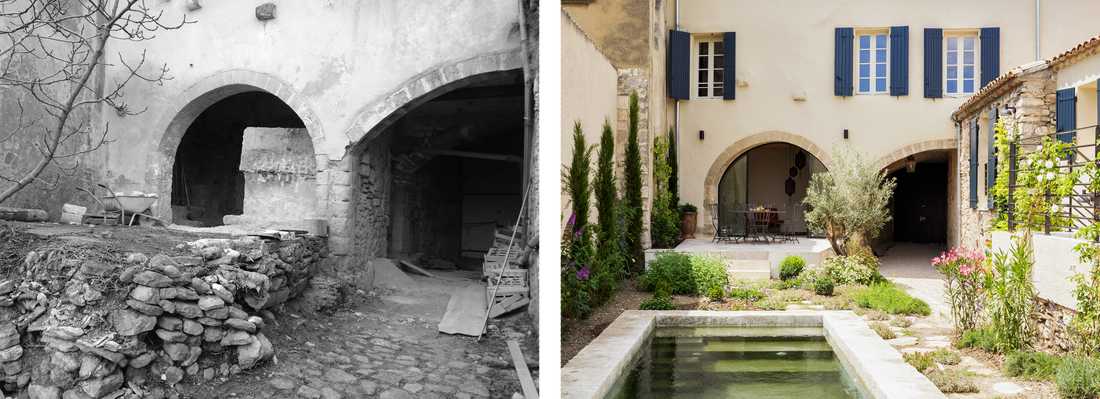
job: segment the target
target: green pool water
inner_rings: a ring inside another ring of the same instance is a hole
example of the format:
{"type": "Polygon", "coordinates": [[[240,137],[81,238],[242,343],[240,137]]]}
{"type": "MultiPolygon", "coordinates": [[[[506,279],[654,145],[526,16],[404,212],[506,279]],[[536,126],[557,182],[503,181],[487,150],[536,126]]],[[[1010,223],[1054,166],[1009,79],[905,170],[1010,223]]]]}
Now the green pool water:
{"type": "Polygon", "coordinates": [[[770,329],[736,328],[711,328],[659,328],[647,348],[643,349],[637,358],[633,369],[613,389],[611,398],[740,398],[861,399],[859,392],[821,333],[819,329],[787,329],[781,332],[770,329]],[[791,333],[785,337],[776,333],[791,333]]]}

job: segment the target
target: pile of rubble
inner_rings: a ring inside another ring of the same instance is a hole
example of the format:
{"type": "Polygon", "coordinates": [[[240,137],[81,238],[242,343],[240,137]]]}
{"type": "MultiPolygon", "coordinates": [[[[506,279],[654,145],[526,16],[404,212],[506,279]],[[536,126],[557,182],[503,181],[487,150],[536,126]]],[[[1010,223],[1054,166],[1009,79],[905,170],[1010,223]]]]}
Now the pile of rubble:
{"type": "Polygon", "coordinates": [[[269,309],[298,296],[309,287],[320,259],[328,255],[323,238],[299,237],[286,240],[264,240],[252,237],[240,239],[203,239],[180,246],[180,253],[190,252],[190,256],[146,255],[138,253],[118,254],[111,256],[77,256],[67,245],[28,253],[22,272],[26,277],[17,283],[14,278],[0,282],[0,368],[4,392],[12,395],[25,390],[30,398],[112,398],[160,396],[162,384],[174,385],[189,377],[198,382],[227,377],[273,357],[275,350],[262,331],[274,316],[269,309]]]}

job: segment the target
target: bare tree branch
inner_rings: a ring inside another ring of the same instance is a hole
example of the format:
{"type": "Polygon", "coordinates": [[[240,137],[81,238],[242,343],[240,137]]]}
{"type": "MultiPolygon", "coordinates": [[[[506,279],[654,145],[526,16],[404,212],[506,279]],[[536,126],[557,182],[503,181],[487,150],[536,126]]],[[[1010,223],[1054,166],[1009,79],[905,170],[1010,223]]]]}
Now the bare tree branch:
{"type": "Polygon", "coordinates": [[[175,23],[165,23],[162,10],[154,10],[143,0],[0,0],[0,91],[17,95],[15,121],[7,131],[0,131],[0,142],[23,138],[34,146],[41,156],[29,169],[12,176],[0,176],[0,181],[10,183],[0,193],[0,204],[31,183],[53,184],[38,177],[50,165],[64,172],[76,173],[81,156],[95,151],[110,143],[108,123],[99,128],[90,125],[82,109],[96,112],[103,106],[111,107],[121,116],[139,114],[126,103],[123,94],[131,82],[161,84],[169,78],[167,65],[149,68],[146,51],[129,57],[120,51],[116,63],[107,63],[105,53],[110,41],[140,42],[153,39],[158,31],[179,29],[192,22],[185,16],[175,23]],[[89,84],[97,70],[111,70],[114,78],[107,88],[89,84]],[[70,166],[59,162],[66,159],[75,161],[70,166]]]}

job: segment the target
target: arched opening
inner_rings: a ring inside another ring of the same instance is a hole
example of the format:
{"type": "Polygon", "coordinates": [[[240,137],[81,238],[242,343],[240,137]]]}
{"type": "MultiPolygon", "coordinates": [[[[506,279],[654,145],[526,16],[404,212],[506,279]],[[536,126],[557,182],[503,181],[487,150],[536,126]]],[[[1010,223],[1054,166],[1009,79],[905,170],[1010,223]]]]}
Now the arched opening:
{"type": "Polygon", "coordinates": [[[879,241],[890,244],[900,242],[943,245],[947,242],[948,218],[949,211],[948,194],[950,192],[949,173],[950,150],[931,150],[910,155],[889,165],[885,169],[890,177],[896,179],[897,185],[889,206],[892,214],[891,220],[884,228],[879,241]]]}
{"type": "Polygon", "coordinates": [[[359,160],[354,164],[355,216],[352,225],[353,253],[360,256],[409,259],[427,267],[480,269],[481,258],[493,243],[495,231],[501,227],[511,228],[519,212],[524,184],[523,81],[520,69],[476,75],[426,94],[427,101],[415,101],[400,110],[400,116],[367,135],[368,139],[356,145],[350,152],[359,160]]]}
{"type": "Polygon", "coordinates": [[[315,202],[313,175],[315,171],[312,143],[302,121],[292,108],[273,94],[255,89],[226,96],[201,110],[187,127],[175,151],[171,187],[172,222],[177,224],[204,227],[243,222],[251,215],[256,220],[267,219],[271,224],[303,218],[315,202]]]}
{"type": "Polygon", "coordinates": [[[746,210],[759,207],[778,210],[778,217],[770,228],[777,232],[788,234],[806,234],[808,230],[805,220],[802,202],[806,194],[806,188],[813,173],[824,171],[825,167],[819,159],[801,147],[785,142],[773,142],[755,146],[741,154],[727,167],[718,184],[718,221],[720,226],[731,230],[732,234],[744,234],[747,226],[746,210]]]}

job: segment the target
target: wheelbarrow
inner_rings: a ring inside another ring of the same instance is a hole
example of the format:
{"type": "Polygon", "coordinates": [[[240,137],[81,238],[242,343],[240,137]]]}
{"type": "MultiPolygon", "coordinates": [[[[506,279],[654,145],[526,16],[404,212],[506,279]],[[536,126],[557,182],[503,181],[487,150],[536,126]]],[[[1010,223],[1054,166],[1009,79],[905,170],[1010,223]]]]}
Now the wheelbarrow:
{"type": "Polygon", "coordinates": [[[162,220],[142,213],[149,209],[158,199],[157,194],[141,194],[121,195],[117,194],[107,186],[103,184],[97,184],[97,186],[107,191],[108,194],[98,198],[91,190],[81,188],[79,189],[86,192],[105,210],[105,215],[109,215],[117,212],[120,218],[120,222],[125,224],[130,227],[139,216],[151,219],[166,225],[162,220]],[[130,220],[126,219],[127,214],[130,214],[130,220]]]}

